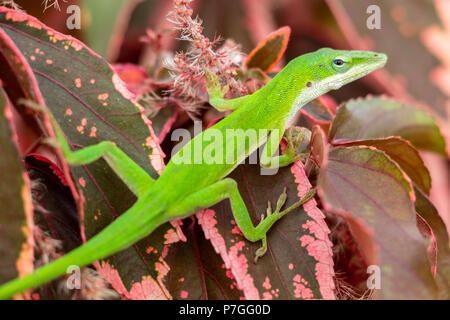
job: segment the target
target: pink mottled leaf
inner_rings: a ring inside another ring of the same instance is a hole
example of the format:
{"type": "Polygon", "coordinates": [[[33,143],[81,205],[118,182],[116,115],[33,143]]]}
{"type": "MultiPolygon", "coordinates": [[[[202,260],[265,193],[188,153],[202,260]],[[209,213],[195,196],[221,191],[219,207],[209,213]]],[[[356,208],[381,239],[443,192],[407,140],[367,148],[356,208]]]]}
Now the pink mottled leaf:
{"type": "MultiPolygon", "coordinates": [[[[17,144],[18,139],[17,134],[12,126],[12,120],[11,105],[5,91],[0,86],[0,171],[2,174],[2,182],[0,186],[0,253],[1,257],[0,262],[0,284],[29,273],[33,270],[33,249],[34,245],[33,236],[33,218],[31,193],[28,176],[24,172],[22,167],[17,144]]],[[[18,298],[22,297],[29,298],[29,293],[28,291],[16,296],[18,298]]]]}
{"type": "MultiPolygon", "coordinates": [[[[112,141],[155,178],[163,168],[162,152],[148,120],[143,114],[143,109],[133,102],[134,94],[128,91],[120,78],[103,59],[77,40],[59,33],[49,28],[36,19],[23,13],[1,7],[0,12],[0,29],[3,33],[2,41],[5,47],[19,49],[25,59],[22,63],[23,67],[15,69],[18,81],[26,93],[25,97],[33,99],[41,104],[45,103],[50,108],[63,130],[71,147],[75,150],[107,140],[112,141]]],[[[175,226],[168,223],[160,227],[149,237],[129,248],[97,264],[100,274],[109,280],[115,289],[128,299],[154,297],[171,298],[161,281],[167,271],[161,254],[165,246],[184,237],[175,226]],[[146,249],[150,246],[156,247],[158,254],[146,254],[146,249]]],[[[106,164],[102,159],[90,165],[70,168],[70,172],[81,194],[77,196],[81,225],[81,233],[84,239],[90,238],[101,230],[133,204],[135,197],[106,164]]],[[[12,50],[2,50],[3,58],[12,66],[18,59],[9,52],[18,52],[12,50]]],[[[42,122],[48,132],[52,133],[47,121],[42,122]]]]}
{"type": "Polygon", "coordinates": [[[329,211],[349,215],[371,231],[375,245],[377,266],[381,269],[382,284],[381,289],[375,291],[376,297],[383,299],[415,299],[420,298],[427,299],[436,298],[436,288],[431,272],[426,250],[427,246],[416,225],[416,214],[414,208],[415,195],[410,180],[390,158],[383,152],[372,147],[356,146],[335,148],[329,150],[327,165],[321,168],[318,180],[318,190],[324,206],[329,211]]]}
{"type": "Polygon", "coordinates": [[[177,299],[182,299],[235,300],[239,300],[244,294],[237,288],[237,284],[230,270],[226,269],[225,265],[220,256],[216,254],[210,242],[204,238],[203,232],[198,224],[192,219],[187,222],[187,227],[183,229],[187,239],[187,242],[179,242],[170,247],[166,260],[170,268],[170,272],[165,279],[165,284],[173,297],[177,299]]]}
{"type": "MultiPolygon", "coordinates": [[[[229,202],[225,200],[209,209],[198,213],[197,217],[207,239],[211,241],[215,249],[221,256],[226,266],[231,271],[239,289],[243,291],[247,299],[334,299],[333,267],[331,243],[328,239],[329,231],[321,211],[317,208],[314,199],[307,202],[303,207],[291,212],[276,223],[268,233],[268,252],[254,265],[255,251],[261,246],[261,242],[251,243],[245,239],[234,221],[229,202]]],[[[302,164],[298,162],[290,168],[281,168],[276,175],[260,175],[260,166],[247,164],[240,166],[229,176],[238,182],[239,188],[255,226],[259,221],[261,214],[266,212],[268,199],[274,204],[286,186],[288,195],[287,206],[304,195],[311,186],[306,177],[302,164]]]]}

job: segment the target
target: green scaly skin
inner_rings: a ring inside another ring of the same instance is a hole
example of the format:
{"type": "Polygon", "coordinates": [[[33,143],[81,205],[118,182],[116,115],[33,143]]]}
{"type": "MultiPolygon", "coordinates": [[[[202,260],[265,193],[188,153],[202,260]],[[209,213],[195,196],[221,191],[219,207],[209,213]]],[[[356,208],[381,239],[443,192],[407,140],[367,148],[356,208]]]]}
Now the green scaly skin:
{"type": "MultiPolygon", "coordinates": [[[[172,159],[160,177],[155,181],[123,152],[108,140],[75,152],[71,151],[60,128],[51,114],[47,112],[56,131],[57,140],[69,165],[88,164],[102,157],[136,195],[138,199],[131,208],[103,230],[84,244],[57,260],[48,264],[21,278],[14,279],[0,287],[0,299],[5,299],[23,291],[43,284],[64,274],[69,266],[74,265],[81,267],[125,249],[148,235],[160,225],[170,220],[189,216],[201,209],[209,207],[226,198],[230,200],[235,221],[248,241],[262,241],[263,246],[256,252],[255,260],[266,252],[266,233],[276,221],[314,196],[314,191],[310,191],[307,195],[285,210],[280,211],[286,199],[285,192],[281,195],[274,212],[268,209],[268,214],[255,228],[240,194],[235,181],[226,177],[237,165],[267,141],[261,159],[261,167],[272,168],[286,166],[304,157],[297,154],[296,144],[291,142],[282,156],[274,156],[284,132],[295,113],[305,104],[331,90],[335,90],[384,66],[387,60],[386,54],[361,51],[341,51],[324,48],[317,51],[297,57],[262,88],[251,95],[229,100],[222,99],[228,88],[222,88],[214,75],[207,73],[207,85],[211,105],[220,110],[236,110],[223,120],[198,135],[179,151],[178,155],[187,154],[198,142],[203,141],[203,149],[222,153],[220,163],[177,163],[172,159]],[[223,150],[227,140],[226,129],[256,130],[258,140],[223,150]],[[205,139],[213,129],[223,133],[222,143],[205,139]],[[260,133],[260,129],[268,130],[270,134],[260,133]],[[234,161],[225,161],[235,154],[234,161]]],[[[189,159],[204,156],[193,151],[189,159]]]]}

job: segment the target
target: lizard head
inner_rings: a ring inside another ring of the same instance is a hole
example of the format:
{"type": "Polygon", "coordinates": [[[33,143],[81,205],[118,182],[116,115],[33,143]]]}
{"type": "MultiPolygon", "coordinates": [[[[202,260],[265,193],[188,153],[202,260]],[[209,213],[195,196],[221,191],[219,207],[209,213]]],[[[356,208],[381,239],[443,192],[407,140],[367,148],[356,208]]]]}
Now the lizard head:
{"type": "Polygon", "coordinates": [[[296,78],[296,73],[299,73],[297,79],[303,79],[298,84],[300,88],[307,88],[316,92],[314,95],[320,95],[332,90],[338,89],[344,85],[360,78],[384,66],[387,61],[387,56],[382,53],[363,51],[354,51],[336,50],[328,48],[323,48],[316,51],[303,55],[291,61],[292,65],[291,71],[296,78]]]}
{"type": "Polygon", "coordinates": [[[279,78],[282,81],[274,81],[274,86],[279,88],[283,86],[287,87],[284,92],[292,92],[294,100],[290,107],[290,113],[287,119],[292,119],[293,115],[304,105],[308,102],[332,90],[336,90],[344,85],[360,78],[385,65],[388,57],[383,53],[379,53],[366,51],[352,51],[336,50],[328,48],[323,48],[317,51],[302,55],[292,60],[288,64],[275,78],[279,78]]]}

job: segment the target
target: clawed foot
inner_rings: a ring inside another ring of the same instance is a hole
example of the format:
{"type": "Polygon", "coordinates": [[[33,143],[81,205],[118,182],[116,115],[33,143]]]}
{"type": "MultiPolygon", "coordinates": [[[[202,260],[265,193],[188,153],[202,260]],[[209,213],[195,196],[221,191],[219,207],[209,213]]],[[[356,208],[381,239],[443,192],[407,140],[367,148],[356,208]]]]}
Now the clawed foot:
{"type": "Polygon", "coordinates": [[[297,154],[298,151],[301,145],[306,142],[309,142],[311,137],[311,133],[308,129],[300,127],[290,127],[285,132],[285,138],[288,144],[285,153],[292,155],[295,161],[302,160],[309,154],[305,153],[297,154]]]}
{"type": "MultiPolygon", "coordinates": [[[[273,215],[275,214],[275,215],[279,214],[281,209],[284,205],[286,201],[287,197],[286,187],[285,187],[282,193],[278,198],[275,211],[272,211],[272,206],[270,201],[268,201],[268,206],[266,212],[266,217],[263,213],[261,216],[261,219],[259,224],[257,225],[259,226],[267,219],[273,215]]],[[[258,249],[255,253],[255,257],[254,262],[257,263],[257,260],[265,254],[267,250],[267,245],[266,236],[264,236],[263,240],[262,238],[263,245],[262,247],[258,249]]],[[[277,218],[276,217],[275,221],[279,219],[277,218]]]]}

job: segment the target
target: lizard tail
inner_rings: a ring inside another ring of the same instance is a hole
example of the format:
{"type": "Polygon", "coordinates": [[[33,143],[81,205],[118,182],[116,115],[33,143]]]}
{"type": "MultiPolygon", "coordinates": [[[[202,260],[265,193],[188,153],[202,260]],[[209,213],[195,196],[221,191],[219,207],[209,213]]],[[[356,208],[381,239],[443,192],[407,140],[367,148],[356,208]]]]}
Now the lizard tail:
{"type": "Polygon", "coordinates": [[[68,268],[72,266],[83,267],[97,260],[104,258],[128,247],[146,236],[163,223],[165,222],[162,218],[160,212],[152,210],[151,215],[147,212],[143,213],[142,207],[135,205],[100,232],[85,243],[62,257],[44,266],[25,276],[15,279],[0,286],[0,300],[8,299],[19,293],[45,283],[67,273],[68,268]]]}

